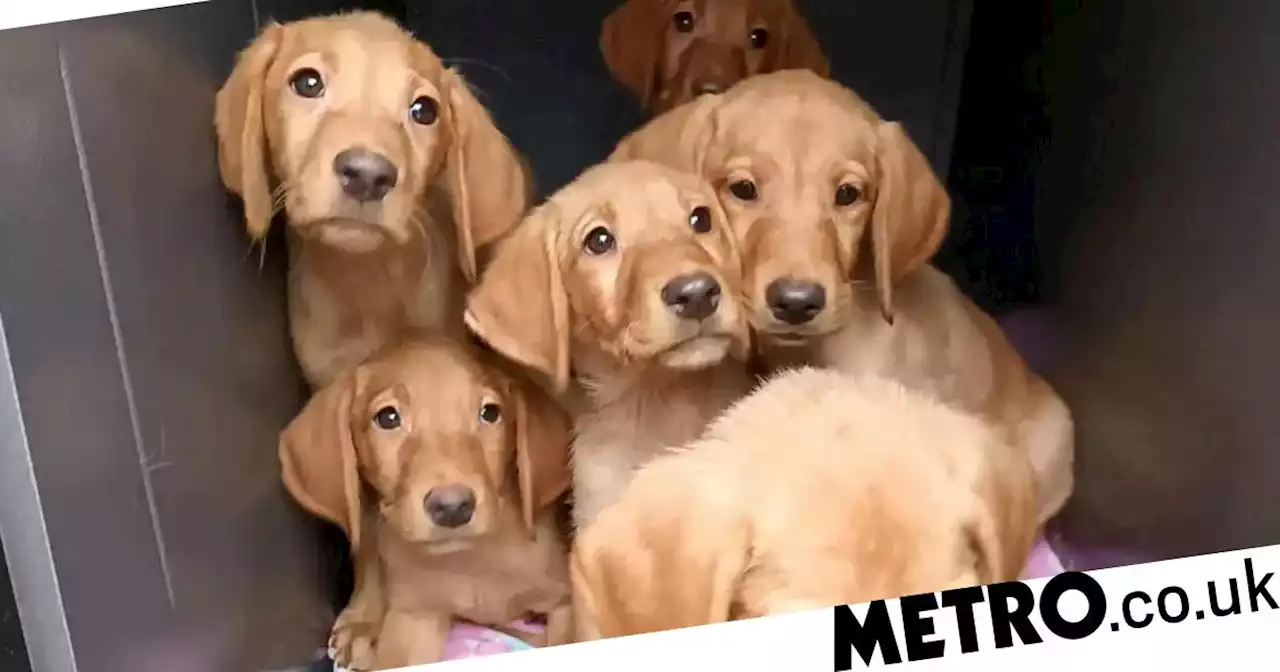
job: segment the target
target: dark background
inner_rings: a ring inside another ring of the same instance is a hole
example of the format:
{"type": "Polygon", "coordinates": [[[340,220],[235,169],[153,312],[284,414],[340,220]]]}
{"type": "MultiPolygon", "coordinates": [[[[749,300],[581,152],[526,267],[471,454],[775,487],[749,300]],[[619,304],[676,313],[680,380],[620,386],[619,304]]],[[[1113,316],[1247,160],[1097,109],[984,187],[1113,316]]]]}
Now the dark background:
{"type": "MultiPolygon", "coordinates": [[[[236,205],[218,183],[212,128],[212,95],[262,22],[379,4],[463,68],[512,140],[531,159],[543,195],[601,157],[640,119],[628,94],[610,81],[596,49],[598,25],[613,1],[447,0],[383,3],[336,0],[215,0],[205,4],[0,33],[0,311],[11,382],[0,374],[0,512],[10,573],[19,578],[31,658],[38,670],[97,672],[261,670],[304,661],[323,641],[333,606],[343,599],[340,538],[293,508],[278,483],[274,436],[302,401],[284,330],[282,246],[273,242],[263,270],[247,258],[236,205]]],[[[1169,557],[1280,542],[1280,519],[1270,515],[1280,454],[1275,448],[1278,222],[1272,196],[1280,147],[1273,62],[1280,5],[1273,0],[1084,2],[1064,0],[806,0],[800,3],[831,58],[835,75],[909,130],[947,180],[955,201],[952,232],[938,261],[984,307],[1000,316],[1016,343],[1073,405],[1078,427],[1077,492],[1058,524],[1075,546],[1131,550],[1133,559],[1169,557]]],[[[0,591],[0,670],[27,669],[12,597],[0,591]]],[[[1100,566],[1082,551],[1077,567],[1100,566]]]]}

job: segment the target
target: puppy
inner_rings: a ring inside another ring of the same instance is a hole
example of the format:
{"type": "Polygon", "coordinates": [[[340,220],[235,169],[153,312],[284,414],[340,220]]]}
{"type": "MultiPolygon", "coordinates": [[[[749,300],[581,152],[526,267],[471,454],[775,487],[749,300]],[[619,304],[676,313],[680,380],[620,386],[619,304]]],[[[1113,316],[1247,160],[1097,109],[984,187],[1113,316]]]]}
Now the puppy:
{"type": "Polygon", "coordinates": [[[712,418],[751,388],[745,365],[749,336],[745,313],[740,303],[740,259],[714,191],[698,178],[645,161],[594,166],[542,204],[496,249],[490,266],[469,298],[465,319],[475,334],[506,357],[541,373],[574,415],[573,470],[574,524],[581,529],[625,488],[634,470],[667,446],[679,445],[695,438],[712,418]]]}
{"type": "Polygon", "coordinates": [[[460,317],[466,287],[477,275],[476,251],[515,225],[527,206],[529,189],[523,163],[456,71],[445,68],[437,56],[389,19],[373,13],[357,12],[268,26],[240,56],[231,75],[216,97],[216,121],[222,182],[243,199],[248,234],[262,242],[275,212],[283,207],[290,229],[289,318],[295,353],[312,388],[323,387],[339,372],[358,364],[407,327],[463,335],[460,317]]]}
{"type": "Polygon", "coordinates": [[[853,377],[829,370],[803,368],[773,378],[714,422],[703,437],[683,450],[654,459],[638,473],[628,491],[575,540],[571,563],[577,633],[580,640],[629,635],[1017,579],[1036,532],[1033,476],[1024,458],[984,421],[886,379],[853,377]]]}
{"type": "Polygon", "coordinates": [[[498,627],[531,613],[548,614],[548,643],[567,640],[570,634],[566,551],[556,524],[554,503],[568,487],[568,418],[536,388],[483,363],[465,347],[447,339],[423,340],[388,348],[321,389],[282,434],[279,447],[283,481],[294,498],[311,513],[341,526],[368,572],[358,573],[353,613],[340,622],[332,642],[336,662],[350,670],[385,669],[440,661],[447,634],[455,618],[498,627]]]}
{"type": "Polygon", "coordinates": [[[627,0],[603,22],[600,41],[602,54],[614,77],[639,96],[643,108],[657,115],[702,94],[722,92],[738,81],[752,75],[784,69],[806,68],[827,77],[830,66],[818,42],[792,0],[627,0]]]}
{"type": "Polygon", "coordinates": [[[745,288],[752,323],[765,362],[775,368],[800,363],[834,367],[850,374],[889,376],[994,422],[1029,456],[1039,479],[1039,519],[1044,522],[1061,508],[1073,489],[1073,425],[1068,408],[1049,385],[1030,370],[991,318],[975,306],[945,274],[927,265],[945,237],[950,213],[950,199],[925,158],[898,123],[885,121],[850,90],[807,71],[793,70],[748,79],[722,95],[707,96],[656,119],[621,142],[614,159],[648,158],[705,175],[718,189],[743,252],[745,288]]]}

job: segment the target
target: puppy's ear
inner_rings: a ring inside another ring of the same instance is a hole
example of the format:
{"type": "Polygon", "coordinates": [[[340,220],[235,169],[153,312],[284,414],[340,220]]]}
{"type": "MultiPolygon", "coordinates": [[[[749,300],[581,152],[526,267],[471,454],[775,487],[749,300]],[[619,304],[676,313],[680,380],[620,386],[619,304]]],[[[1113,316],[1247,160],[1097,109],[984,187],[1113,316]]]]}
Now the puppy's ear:
{"type": "Polygon", "coordinates": [[[876,283],[884,318],[892,324],[894,312],[892,294],[894,285],[908,274],[926,264],[938,250],[947,232],[950,214],[950,199],[944,187],[933,171],[927,159],[907,135],[902,126],[895,122],[881,122],[877,130],[877,159],[879,179],[870,228],[876,283]]]}
{"type": "Polygon", "coordinates": [[[1014,580],[1019,578],[1032,549],[1039,529],[1036,507],[1037,498],[1035,476],[1029,462],[1008,445],[994,445],[990,451],[987,466],[975,488],[977,504],[973,519],[967,531],[976,559],[976,574],[984,584],[1014,580]]]}
{"type": "Polygon", "coordinates": [[[566,413],[540,389],[522,381],[513,381],[511,385],[515,404],[516,466],[523,519],[528,530],[533,531],[537,514],[557,500],[571,485],[571,475],[569,460],[570,424],[566,413]]]}
{"type": "Polygon", "coordinates": [[[479,276],[478,250],[503,236],[517,224],[527,208],[531,198],[531,180],[525,163],[506,137],[496,126],[489,113],[479,102],[462,76],[452,68],[443,75],[450,131],[449,159],[447,169],[447,186],[457,230],[459,263],[467,280],[473,284],[479,276]]]}
{"type": "Polygon", "coordinates": [[[278,448],[283,483],[300,505],[312,514],[342,527],[355,550],[361,544],[361,488],[350,416],[357,383],[356,372],[348,372],[314,394],[301,412],[281,433],[278,448]]]}
{"type": "Polygon", "coordinates": [[[267,138],[263,119],[265,78],[283,39],[284,29],[280,24],[270,23],[252,44],[238,55],[232,73],[216,95],[215,110],[215,127],[219,148],[219,165],[222,180],[227,189],[239,195],[243,201],[246,229],[252,239],[259,240],[265,237],[275,210],[268,168],[267,138]]]}
{"type": "Polygon", "coordinates": [[[627,0],[605,19],[602,25],[600,39],[600,49],[606,63],[615,79],[633,91],[640,98],[642,108],[649,109],[656,85],[655,81],[664,44],[664,35],[669,19],[665,11],[665,3],[660,0],[627,0]]]}
{"type": "Polygon", "coordinates": [[[469,295],[464,316],[465,323],[473,333],[506,358],[535,370],[548,378],[557,393],[564,391],[569,383],[569,344],[570,332],[568,299],[562,277],[560,255],[552,221],[559,213],[552,204],[544,204],[535,210],[505,239],[499,243],[477,286],[469,295]]]}
{"type": "Polygon", "coordinates": [[[780,59],[780,69],[807,69],[825,78],[830,78],[830,69],[829,62],[814,34],[804,18],[794,6],[789,5],[789,15],[786,26],[780,59]]]}
{"type": "Polygon", "coordinates": [[[623,138],[609,157],[608,161],[649,160],[678,170],[702,176],[708,152],[716,135],[716,112],[724,99],[720,93],[701,96],[660,115],[623,138]]]}
{"type": "Polygon", "coordinates": [[[741,577],[748,566],[750,555],[750,528],[736,498],[705,482],[706,475],[715,471],[685,460],[682,454],[672,459],[660,458],[641,469],[621,500],[603,510],[586,528],[578,531],[571,560],[571,572],[575,619],[580,639],[595,639],[638,634],[729,621],[741,577]]]}

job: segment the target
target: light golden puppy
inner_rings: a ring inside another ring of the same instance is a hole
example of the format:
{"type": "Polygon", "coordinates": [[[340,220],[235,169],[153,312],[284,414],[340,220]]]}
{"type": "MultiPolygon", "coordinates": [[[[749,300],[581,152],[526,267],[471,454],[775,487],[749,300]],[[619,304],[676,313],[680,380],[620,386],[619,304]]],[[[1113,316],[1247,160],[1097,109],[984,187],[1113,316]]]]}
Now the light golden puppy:
{"type": "Polygon", "coordinates": [[[462,297],[477,272],[477,250],[515,225],[527,206],[529,189],[523,163],[457,72],[446,68],[432,51],[386,17],[373,13],[357,12],[268,26],[239,57],[233,72],[217,96],[216,119],[222,180],[243,199],[248,234],[261,242],[277,209],[283,209],[289,225],[290,260],[289,313],[295,352],[310,384],[320,387],[411,327],[461,335],[462,297]]]}
{"type": "Polygon", "coordinates": [[[886,121],[847,88],[806,71],[785,71],[747,79],[723,95],[706,96],[656,119],[621,142],[613,160],[649,159],[701,174],[717,187],[743,252],[745,287],[752,322],[764,361],[773,368],[801,363],[833,367],[850,374],[888,376],[995,422],[1029,456],[1039,480],[1039,518],[1043,523],[1061,508],[1073,489],[1074,428],[1068,408],[1047,383],[1032,372],[991,318],[974,305],[945,274],[928,265],[944,238],[950,214],[950,199],[924,156],[898,123],[886,121]]]}
{"type": "Polygon", "coordinates": [[[648,112],[660,113],[703,94],[722,92],[737,82],[752,75],[786,69],[807,68],[827,77],[830,67],[821,47],[792,0],[625,0],[602,24],[600,49],[614,77],[632,90],[648,112]]]}
{"type": "Polygon", "coordinates": [[[565,641],[571,636],[566,551],[556,523],[554,503],[568,487],[568,418],[542,391],[486,363],[466,346],[451,341],[422,339],[386,349],[321,389],[282,434],[279,447],[284,481],[290,493],[309,511],[344,528],[360,563],[355,596],[336,626],[331,644],[336,663],[350,670],[385,669],[436,662],[442,658],[446,636],[456,617],[497,628],[533,612],[548,615],[548,637],[565,641]]]}
{"type": "Polygon", "coordinates": [[[469,300],[465,319],[476,335],[510,359],[540,372],[571,410],[574,419],[573,468],[574,521],[580,527],[623,491],[634,470],[666,447],[693,440],[718,413],[751,388],[743,360],[748,348],[748,326],[741,302],[739,256],[713,189],[697,177],[647,162],[627,162],[594,166],[542,204],[496,250],[493,260],[469,300]]]}
{"type": "Polygon", "coordinates": [[[576,626],[579,640],[630,635],[1017,579],[1036,533],[1034,478],[1025,459],[985,422],[889,380],[872,377],[857,379],[835,371],[805,368],[774,377],[715,421],[701,439],[642,468],[625,494],[576,538],[571,560],[576,626]]]}

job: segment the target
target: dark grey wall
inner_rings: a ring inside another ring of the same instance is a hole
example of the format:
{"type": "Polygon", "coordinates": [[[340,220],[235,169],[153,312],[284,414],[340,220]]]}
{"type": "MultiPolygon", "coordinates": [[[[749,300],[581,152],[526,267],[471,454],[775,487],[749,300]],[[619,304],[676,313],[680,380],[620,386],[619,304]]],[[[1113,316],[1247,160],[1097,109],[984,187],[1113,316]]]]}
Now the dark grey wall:
{"type": "Polygon", "coordinates": [[[1062,345],[1052,375],[1076,409],[1079,426],[1078,492],[1063,523],[1077,538],[1140,547],[1159,557],[1280,543],[1280,518],[1274,515],[1280,459],[1276,428],[1280,391],[1275,344],[1279,342],[1280,218],[1275,195],[1280,169],[1280,95],[1275,76],[1275,30],[1280,24],[1280,3],[1259,0],[1213,3],[1179,0],[1168,2],[1087,3],[1088,12],[1059,6],[1046,52],[1053,143],[1039,174],[1038,231],[1050,301],[1062,345]]]}
{"type": "Polygon", "coordinates": [[[28,656],[22,631],[22,626],[11,586],[7,563],[0,551],[0,669],[15,672],[29,672],[30,668],[28,656]]]}

